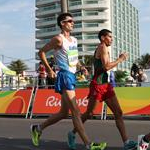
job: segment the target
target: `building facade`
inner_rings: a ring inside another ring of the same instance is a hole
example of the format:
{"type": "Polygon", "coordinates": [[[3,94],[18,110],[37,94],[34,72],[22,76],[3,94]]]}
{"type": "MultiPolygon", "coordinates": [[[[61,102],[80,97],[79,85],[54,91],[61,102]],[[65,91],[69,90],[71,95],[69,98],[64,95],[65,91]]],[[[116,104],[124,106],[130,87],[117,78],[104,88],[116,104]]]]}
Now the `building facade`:
{"type": "MultiPolygon", "coordinates": [[[[115,60],[121,52],[126,51],[130,54],[129,60],[124,63],[119,65],[118,68],[124,70],[129,69],[134,61],[140,56],[139,43],[139,27],[138,12],[135,7],[134,7],[126,0],[68,0],[68,11],[73,15],[75,22],[74,30],[72,33],[78,40],[78,47],[80,56],[89,55],[93,55],[96,47],[99,42],[98,37],[98,33],[100,30],[105,28],[111,30],[113,33],[113,38],[114,42],[110,49],[111,49],[111,60],[115,60]]],[[[36,48],[37,50],[44,46],[52,37],[61,31],[57,25],[57,17],[61,11],[61,7],[60,0],[36,0],[36,40],[36,48]]]]}

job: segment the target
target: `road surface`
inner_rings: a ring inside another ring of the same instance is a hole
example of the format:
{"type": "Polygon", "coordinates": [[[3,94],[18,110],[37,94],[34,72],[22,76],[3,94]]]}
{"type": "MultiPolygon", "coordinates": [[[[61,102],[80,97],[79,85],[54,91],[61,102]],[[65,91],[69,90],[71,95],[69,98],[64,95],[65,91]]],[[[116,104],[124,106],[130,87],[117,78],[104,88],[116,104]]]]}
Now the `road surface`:
{"type": "MultiPolygon", "coordinates": [[[[72,119],[69,119],[63,120],[56,124],[52,126],[45,129],[42,135],[39,147],[34,147],[31,142],[30,133],[30,124],[35,124],[43,121],[46,119],[34,119],[14,118],[0,118],[0,150],[69,150],[67,144],[67,134],[68,130],[71,130],[72,126],[73,126],[71,120],[72,119]]],[[[115,121],[113,120],[88,120],[85,125],[86,130],[91,140],[98,142],[101,141],[106,141],[108,144],[107,150],[122,150],[122,142],[119,134],[117,129],[115,125],[115,121]]],[[[150,121],[132,120],[125,120],[125,124],[126,126],[127,132],[130,138],[137,140],[137,136],[140,134],[146,133],[150,131],[150,121]]],[[[85,150],[85,149],[79,136],[77,136],[77,150],[85,150]]]]}

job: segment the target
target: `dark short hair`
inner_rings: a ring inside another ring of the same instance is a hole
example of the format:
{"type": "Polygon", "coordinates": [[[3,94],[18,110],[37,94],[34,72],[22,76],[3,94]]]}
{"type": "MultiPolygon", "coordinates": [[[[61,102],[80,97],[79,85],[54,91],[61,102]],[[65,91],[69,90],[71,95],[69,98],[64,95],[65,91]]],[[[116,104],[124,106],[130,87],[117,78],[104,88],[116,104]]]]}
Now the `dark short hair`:
{"type": "Polygon", "coordinates": [[[62,13],[58,16],[57,20],[57,24],[61,29],[61,21],[65,20],[67,16],[72,17],[74,17],[69,13],[62,13]]]}
{"type": "Polygon", "coordinates": [[[104,36],[109,35],[107,34],[112,33],[110,30],[106,29],[101,29],[103,30],[99,31],[98,37],[101,42],[101,37],[104,36]]]}

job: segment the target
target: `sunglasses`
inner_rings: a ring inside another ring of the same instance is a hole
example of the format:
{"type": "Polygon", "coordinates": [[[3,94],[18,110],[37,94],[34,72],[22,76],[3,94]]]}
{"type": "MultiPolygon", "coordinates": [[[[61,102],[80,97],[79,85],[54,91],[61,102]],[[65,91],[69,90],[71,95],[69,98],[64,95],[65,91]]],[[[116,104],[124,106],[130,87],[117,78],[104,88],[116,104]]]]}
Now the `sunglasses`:
{"type": "Polygon", "coordinates": [[[74,20],[70,20],[72,19],[68,20],[63,20],[63,22],[74,23],[74,20]]]}

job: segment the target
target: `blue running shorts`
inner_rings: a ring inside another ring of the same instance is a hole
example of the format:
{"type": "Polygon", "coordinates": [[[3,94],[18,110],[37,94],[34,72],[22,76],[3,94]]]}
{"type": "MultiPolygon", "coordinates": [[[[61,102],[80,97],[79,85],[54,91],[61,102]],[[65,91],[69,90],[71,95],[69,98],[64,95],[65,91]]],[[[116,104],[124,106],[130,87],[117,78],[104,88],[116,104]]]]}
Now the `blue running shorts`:
{"type": "Polygon", "coordinates": [[[75,90],[76,81],[76,77],[75,74],[72,73],[68,71],[64,70],[60,70],[57,75],[57,78],[55,84],[55,91],[61,94],[62,94],[63,90],[63,89],[68,90],[75,90]]]}

